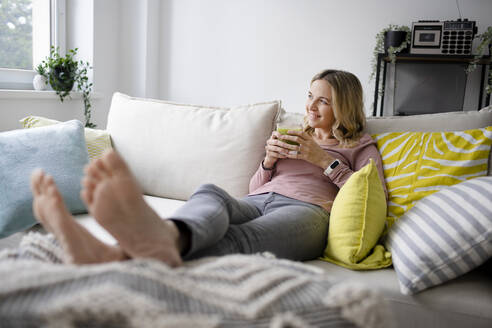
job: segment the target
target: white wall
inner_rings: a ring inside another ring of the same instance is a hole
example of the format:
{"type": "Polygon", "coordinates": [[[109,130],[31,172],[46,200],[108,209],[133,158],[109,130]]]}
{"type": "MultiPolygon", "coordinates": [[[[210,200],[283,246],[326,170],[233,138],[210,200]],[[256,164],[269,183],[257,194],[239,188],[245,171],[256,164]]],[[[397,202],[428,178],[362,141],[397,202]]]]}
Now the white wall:
{"type": "MultiPolygon", "coordinates": [[[[225,105],[253,102],[269,99],[281,99],[287,111],[303,112],[305,97],[311,76],[325,68],[335,68],[347,70],[357,75],[364,86],[366,111],[371,108],[375,83],[369,81],[372,53],[376,34],[390,23],[411,26],[412,21],[423,19],[454,19],[459,18],[455,0],[376,0],[370,1],[356,0],[338,1],[316,0],[245,0],[169,0],[161,9],[161,45],[166,54],[162,66],[161,97],[176,101],[225,105]]],[[[459,0],[463,17],[478,21],[480,31],[492,24],[492,0],[459,0]]]]}
{"type": "Polygon", "coordinates": [[[112,95],[115,91],[121,90],[120,81],[122,75],[121,72],[127,69],[121,66],[121,53],[120,46],[122,38],[120,31],[121,17],[119,0],[98,0],[94,2],[94,26],[93,61],[94,89],[101,97],[95,101],[95,109],[93,113],[94,120],[100,128],[104,129],[106,127],[107,117],[112,95]]]}
{"type": "MultiPolygon", "coordinates": [[[[344,1],[324,0],[82,0],[67,0],[67,46],[78,47],[82,58],[91,62],[94,68],[94,89],[100,96],[93,100],[93,118],[100,128],[104,128],[112,94],[118,90],[134,96],[159,98],[190,103],[217,105],[233,105],[281,98],[287,111],[302,112],[309,81],[314,74],[325,68],[338,68],[353,72],[360,78],[365,90],[366,108],[371,108],[374,84],[368,81],[375,34],[390,23],[409,25],[418,19],[456,19],[458,15],[454,0],[371,0],[348,0],[344,1]]],[[[76,99],[62,104],[56,99],[4,99],[0,97],[0,131],[17,128],[19,119],[30,114],[41,115],[61,120],[76,118],[83,120],[82,100],[76,99]]],[[[487,26],[492,26],[492,0],[459,0],[463,17],[478,21],[480,33],[487,26]]]]}

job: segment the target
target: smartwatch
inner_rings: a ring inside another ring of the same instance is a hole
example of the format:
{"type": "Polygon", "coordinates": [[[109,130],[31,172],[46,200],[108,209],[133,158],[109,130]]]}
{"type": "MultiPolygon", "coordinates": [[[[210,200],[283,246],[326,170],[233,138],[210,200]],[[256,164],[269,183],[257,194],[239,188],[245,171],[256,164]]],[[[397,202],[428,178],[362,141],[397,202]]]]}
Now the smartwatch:
{"type": "Polygon", "coordinates": [[[336,159],[324,170],[323,174],[326,176],[328,176],[340,163],[341,162],[337,159],[336,159]]]}

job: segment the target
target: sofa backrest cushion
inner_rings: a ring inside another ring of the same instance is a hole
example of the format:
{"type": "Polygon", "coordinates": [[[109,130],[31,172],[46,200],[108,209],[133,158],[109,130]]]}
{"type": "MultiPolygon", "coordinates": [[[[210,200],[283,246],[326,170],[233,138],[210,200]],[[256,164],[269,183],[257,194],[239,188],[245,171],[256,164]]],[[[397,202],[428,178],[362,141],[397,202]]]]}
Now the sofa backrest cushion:
{"type": "Polygon", "coordinates": [[[452,131],[466,130],[480,128],[484,128],[492,125],[492,108],[485,108],[480,111],[469,111],[419,115],[407,116],[373,117],[367,119],[367,126],[366,131],[370,134],[378,134],[388,132],[417,131],[422,132],[429,132],[452,131]]]}
{"type": "MultiPolygon", "coordinates": [[[[367,123],[366,132],[371,135],[389,132],[401,132],[410,131],[431,132],[467,130],[487,127],[492,125],[492,105],[477,111],[449,112],[448,113],[428,114],[408,116],[373,117],[367,118],[367,123]]],[[[291,113],[287,112],[282,115],[282,120],[287,120],[302,121],[304,115],[299,113],[291,113]]],[[[492,175],[491,165],[492,161],[492,152],[489,156],[488,175],[492,175]]]]}
{"type": "Polygon", "coordinates": [[[210,107],[181,104],[151,99],[134,98],[120,93],[114,93],[109,114],[107,129],[110,133],[113,145],[128,164],[139,182],[145,194],[183,200],[188,199],[198,186],[205,183],[213,183],[223,188],[236,197],[245,196],[248,192],[250,179],[257,169],[265,155],[265,144],[271,134],[280,111],[280,100],[228,108],[210,107]]]}

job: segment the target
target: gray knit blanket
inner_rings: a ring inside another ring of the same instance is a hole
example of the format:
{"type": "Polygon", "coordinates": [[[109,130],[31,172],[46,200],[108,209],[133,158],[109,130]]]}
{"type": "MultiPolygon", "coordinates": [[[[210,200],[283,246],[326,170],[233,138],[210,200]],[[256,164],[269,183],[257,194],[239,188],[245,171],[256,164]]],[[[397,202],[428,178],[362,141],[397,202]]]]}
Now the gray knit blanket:
{"type": "Polygon", "coordinates": [[[349,283],[335,283],[319,269],[297,262],[277,259],[268,254],[246,255],[233,255],[188,262],[185,266],[173,269],[158,261],[143,259],[82,266],[62,264],[63,252],[52,236],[32,232],[22,240],[19,248],[4,250],[0,253],[0,327],[218,327],[391,327],[385,303],[378,293],[366,287],[349,283]]]}

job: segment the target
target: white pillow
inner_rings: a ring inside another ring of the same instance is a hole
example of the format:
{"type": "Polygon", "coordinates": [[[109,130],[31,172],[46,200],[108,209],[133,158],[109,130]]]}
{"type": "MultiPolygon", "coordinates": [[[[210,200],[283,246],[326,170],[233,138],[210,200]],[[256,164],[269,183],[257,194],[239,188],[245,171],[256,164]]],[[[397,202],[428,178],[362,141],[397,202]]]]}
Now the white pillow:
{"type": "Polygon", "coordinates": [[[492,177],[480,177],[463,182],[444,189],[420,200],[392,226],[389,232],[386,245],[392,254],[393,264],[398,277],[401,293],[406,294],[413,294],[433,286],[441,284],[474,269],[492,257],[492,177]]]}
{"type": "Polygon", "coordinates": [[[248,194],[249,181],[264,157],[266,140],[270,137],[281,108],[280,100],[228,108],[196,106],[149,99],[135,98],[119,93],[114,93],[108,119],[108,130],[115,148],[127,162],[146,194],[162,197],[187,200],[199,185],[212,182],[237,197],[248,194]]]}

